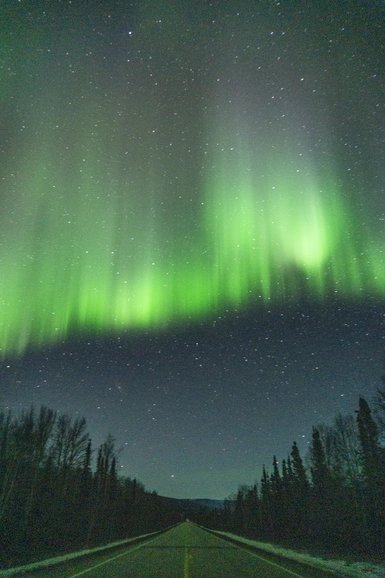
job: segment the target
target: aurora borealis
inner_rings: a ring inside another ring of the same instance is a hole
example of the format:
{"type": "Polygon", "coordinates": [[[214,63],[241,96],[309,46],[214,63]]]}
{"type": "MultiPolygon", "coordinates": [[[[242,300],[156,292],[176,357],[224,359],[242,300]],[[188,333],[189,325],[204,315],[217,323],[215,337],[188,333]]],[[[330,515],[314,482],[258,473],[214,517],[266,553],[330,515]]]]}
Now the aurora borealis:
{"type": "MultiPolygon", "coordinates": [[[[384,279],[380,248],[365,241],[348,208],[342,202],[333,186],[310,173],[302,177],[283,168],[284,176],[278,178],[278,168],[261,184],[255,183],[257,162],[249,162],[254,171],[242,166],[242,159],[228,160],[223,167],[217,165],[206,185],[207,192],[200,192],[195,225],[189,225],[188,236],[162,216],[164,202],[156,185],[162,175],[153,175],[154,183],[148,183],[149,190],[133,189],[119,178],[112,187],[105,177],[95,178],[96,167],[91,163],[92,174],[72,175],[71,167],[65,167],[71,176],[63,191],[57,183],[55,167],[61,163],[50,162],[46,150],[43,159],[35,162],[39,174],[31,182],[15,183],[13,191],[23,191],[13,199],[17,208],[4,216],[4,264],[11,257],[16,260],[6,269],[10,272],[2,287],[2,343],[4,352],[15,349],[20,352],[31,343],[41,344],[67,336],[73,329],[102,330],[154,327],[184,318],[209,316],[228,307],[241,306],[251,301],[264,302],[296,296],[302,289],[318,299],[335,289],[344,296],[355,297],[382,292],[384,279]],[[17,235],[12,234],[16,221],[17,235]]],[[[178,220],[185,221],[186,202],[181,195],[178,220]]]]}
{"type": "MultiPolygon", "coordinates": [[[[142,66],[153,82],[137,86],[143,72],[126,58],[126,71],[121,71],[123,57],[113,59],[107,83],[105,58],[100,61],[98,39],[88,38],[90,45],[69,47],[65,33],[72,20],[64,20],[63,39],[53,48],[43,18],[29,66],[35,72],[27,76],[25,89],[12,96],[13,118],[6,121],[8,130],[17,132],[16,144],[3,152],[4,161],[1,194],[6,209],[1,216],[1,262],[5,273],[1,284],[0,343],[4,353],[65,338],[74,330],[99,331],[161,326],[185,319],[209,317],[225,309],[291,298],[304,292],[319,300],[335,290],[343,297],[365,298],[374,294],[383,296],[385,285],[382,239],[371,239],[370,225],[362,226],[349,185],[340,178],[331,161],[320,160],[319,152],[303,152],[296,140],[295,120],[289,120],[281,132],[266,129],[253,100],[261,97],[256,90],[258,69],[241,90],[233,69],[250,68],[250,63],[214,61],[213,66],[228,74],[227,86],[213,86],[206,71],[209,94],[202,112],[202,94],[183,95],[184,84],[168,87],[181,65],[165,61],[170,46],[154,46],[157,64],[152,56],[140,23],[136,32],[129,30],[119,50],[132,50],[128,43],[143,47],[142,66]],[[196,116],[198,126],[191,129],[185,116],[196,116]],[[174,107],[166,99],[173,92],[174,107]],[[158,72],[159,60],[165,70],[158,72]]],[[[15,45],[24,42],[15,29],[7,32],[15,45]]],[[[158,43],[170,33],[159,22],[158,43]]],[[[284,120],[287,103],[281,102],[276,106],[284,120]]],[[[19,57],[18,79],[27,64],[19,57]]],[[[333,153],[326,144],[324,152],[332,160],[333,153]]],[[[246,35],[252,32],[245,22],[241,25],[246,35]]],[[[9,73],[7,83],[16,82],[9,73]]]]}
{"type": "MultiPolygon", "coordinates": [[[[5,364],[21,363],[42,352],[71,348],[72,343],[119,343],[124,352],[124,364],[131,363],[129,351],[120,343],[155,343],[170,336],[190,343],[191,335],[236,319],[251,319],[256,343],[265,339],[265,331],[279,334],[275,327],[269,328],[269,315],[299,319],[303,307],[332,319],[343,310],[359,312],[346,326],[361,326],[368,306],[381,312],[385,293],[382,83],[381,24],[384,12],[379,2],[310,3],[303,7],[283,2],[201,2],[117,1],[92,5],[75,1],[49,3],[29,0],[5,2],[1,8],[0,268],[0,354],[5,364]]],[[[182,364],[172,345],[168,358],[173,384],[182,364]]],[[[19,404],[15,375],[9,386],[8,405],[19,404]]],[[[265,349],[254,361],[260,371],[271,354],[265,349]]],[[[211,392],[221,373],[218,359],[214,364],[218,376],[206,376],[211,392]]],[[[80,394],[74,384],[73,404],[86,397],[86,385],[80,394]]],[[[217,344],[228,338],[219,331],[210,337],[217,344]]],[[[67,370],[59,368],[46,373],[64,376],[67,370]]],[[[105,370],[105,384],[116,379],[105,370]]],[[[252,376],[245,392],[256,388],[252,376]]],[[[302,364],[300,350],[296,351],[296,363],[302,364]]],[[[196,375],[197,390],[204,386],[196,375]]],[[[150,355],[148,366],[158,365],[150,355]]]]}

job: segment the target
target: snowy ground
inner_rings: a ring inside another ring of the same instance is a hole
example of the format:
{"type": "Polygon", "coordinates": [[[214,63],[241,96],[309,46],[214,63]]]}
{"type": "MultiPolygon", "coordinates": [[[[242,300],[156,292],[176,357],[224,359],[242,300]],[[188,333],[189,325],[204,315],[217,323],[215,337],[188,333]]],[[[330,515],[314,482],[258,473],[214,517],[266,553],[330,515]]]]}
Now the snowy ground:
{"type": "MultiPolygon", "coordinates": [[[[100,552],[117,547],[118,546],[128,544],[131,542],[150,536],[158,534],[160,532],[158,531],[115,542],[102,546],[70,553],[45,560],[9,569],[0,571],[0,577],[12,576],[16,576],[20,575],[20,572],[24,572],[41,569],[55,565],[83,556],[100,552]]],[[[159,531],[162,532],[165,530],[159,531]]]]}
{"type": "MultiPolygon", "coordinates": [[[[216,534],[226,536],[239,542],[253,546],[259,549],[307,564],[316,568],[328,570],[333,572],[338,576],[349,578],[385,578],[385,565],[381,565],[371,564],[367,562],[356,562],[352,563],[341,560],[328,560],[311,555],[266,543],[248,539],[228,532],[216,531],[210,530],[216,534]]],[[[2,571],[0,569],[0,577],[13,576],[18,576],[22,572],[41,569],[55,565],[72,559],[106,550],[135,541],[139,539],[154,535],[164,531],[155,532],[111,543],[100,547],[69,553],[64,555],[2,571]]]]}
{"type": "Polygon", "coordinates": [[[352,563],[341,560],[329,560],[316,557],[312,555],[299,552],[270,544],[256,541],[245,538],[231,533],[219,531],[213,532],[219,535],[227,536],[239,542],[254,546],[262,550],[295,560],[320,569],[329,570],[340,576],[348,578],[352,577],[357,578],[385,578],[385,565],[378,565],[367,562],[354,562],[352,563]]]}

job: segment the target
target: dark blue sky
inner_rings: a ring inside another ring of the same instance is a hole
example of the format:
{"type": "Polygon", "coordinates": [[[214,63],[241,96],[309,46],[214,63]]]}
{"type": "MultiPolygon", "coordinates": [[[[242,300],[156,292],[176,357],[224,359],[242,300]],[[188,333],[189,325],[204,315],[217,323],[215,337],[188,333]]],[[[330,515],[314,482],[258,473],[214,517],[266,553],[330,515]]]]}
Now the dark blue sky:
{"type": "Polygon", "coordinates": [[[313,425],[322,422],[330,423],[337,412],[350,413],[356,409],[359,395],[364,395],[370,400],[381,383],[383,370],[384,326],[385,313],[381,303],[367,307],[328,303],[323,306],[284,307],[270,312],[229,313],[225,318],[164,333],[70,340],[63,345],[7,361],[1,372],[4,404],[16,410],[33,403],[37,406],[43,403],[73,415],[85,415],[94,444],[101,443],[110,431],[115,436],[118,447],[122,447],[120,459],[122,474],[138,477],[148,487],[169,496],[223,498],[236,489],[239,483],[251,483],[260,476],[262,464],[270,464],[274,453],[280,460],[286,456],[294,439],[305,453],[313,425]]]}

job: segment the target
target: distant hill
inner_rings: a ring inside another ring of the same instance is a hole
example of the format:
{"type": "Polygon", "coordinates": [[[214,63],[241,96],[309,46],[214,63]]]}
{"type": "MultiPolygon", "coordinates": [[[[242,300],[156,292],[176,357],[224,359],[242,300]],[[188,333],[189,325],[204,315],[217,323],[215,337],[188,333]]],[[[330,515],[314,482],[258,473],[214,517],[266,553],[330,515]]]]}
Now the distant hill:
{"type": "Polygon", "coordinates": [[[203,498],[199,499],[194,499],[190,500],[186,499],[187,502],[192,502],[192,503],[206,507],[210,509],[223,509],[224,507],[224,500],[212,499],[208,499],[203,498]]]}
{"type": "Polygon", "coordinates": [[[174,505],[179,508],[186,511],[193,510],[200,507],[205,508],[212,510],[217,509],[223,510],[224,506],[224,500],[208,499],[204,498],[192,499],[179,499],[177,498],[161,497],[165,500],[171,505],[175,504],[174,505]]]}

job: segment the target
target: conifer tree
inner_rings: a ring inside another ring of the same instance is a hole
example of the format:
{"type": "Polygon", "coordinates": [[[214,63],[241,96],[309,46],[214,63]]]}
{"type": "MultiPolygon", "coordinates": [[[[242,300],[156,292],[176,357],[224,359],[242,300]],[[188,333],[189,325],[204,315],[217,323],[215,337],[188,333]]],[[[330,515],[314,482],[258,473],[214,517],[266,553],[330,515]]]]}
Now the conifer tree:
{"type": "Polygon", "coordinates": [[[313,426],[312,436],[311,457],[312,466],[311,464],[311,470],[313,489],[315,489],[318,494],[325,494],[328,489],[328,484],[330,480],[330,475],[326,464],[325,453],[320,438],[319,430],[313,426]]]}
{"type": "Polygon", "coordinates": [[[291,456],[289,454],[287,461],[287,472],[288,480],[289,484],[292,484],[294,480],[294,476],[293,472],[291,456]]]}
{"type": "Polygon", "coordinates": [[[361,458],[364,476],[368,484],[372,486],[382,486],[384,479],[384,455],[379,443],[379,434],[377,426],[371,414],[370,407],[364,398],[359,398],[359,409],[357,413],[357,420],[359,436],[361,447],[361,458]]]}
{"type": "Polygon", "coordinates": [[[370,407],[364,398],[359,398],[359,408],[357,414],[357,421],[359,436],[361,447],[361,459],[364,477],[366,504],[368,524],[368,531],[372,537],[372,541],[377,551],[384,552],[384,546],[383,540],[385,531],[385,477],[384,454],[379,442],[379,434],[377,426],[371,414],[370,407]]]}
{"type": "Polygon", "coordinates": [[[305,495],[309,488],[309,483],[306,474],[302,459],[300,455],[298,447],[294,440],[291,453],[292,462],[293,480],[298,489],[305,495]]]}
{"type": "Polygon", "coordinates": [[[261,521],[264,532],[267,537],[273,537],[273,524],[271,504],[271,483],[264,464],[263,464],[263,469],[261,481],[261,521]]]}
{"type": "Polygon", "coordinates": [[[261,531],[260,518],[260,504],[259,495],[258,491],[257,484],[255,484],[249,488],[246,494],[245,499],[246,521],[246,528],[254,533],[254,535],[259,535],[261,531]]]}
{"type": "Polygon", "coordinates": [[[296,442],[294,442],[292,448],[291,454],[292,476],[293,480],[291,486],[291,512],[292,532],[298,537],[306,536],[307,516],[308,506],[309,484],[301,456],[296,442]]]}
{"type": "Polygon", "coordinates": [[[282,482],[281,477],[279,471],[278,464],[275,454],[273,457],[273,472],[271,478],[272,491],[276,496],[280,496],[282,493],[282,482]]]}
{"type": "Polygon", "coordinates": [[[243,492],[241,488],[239,488],[237,493],[235,502],[234,515],[235,529],[238,531],[242,531],[244,528],[244,497],[243,492]]]}

